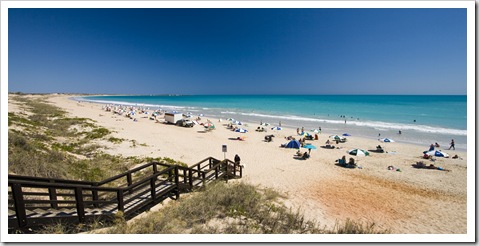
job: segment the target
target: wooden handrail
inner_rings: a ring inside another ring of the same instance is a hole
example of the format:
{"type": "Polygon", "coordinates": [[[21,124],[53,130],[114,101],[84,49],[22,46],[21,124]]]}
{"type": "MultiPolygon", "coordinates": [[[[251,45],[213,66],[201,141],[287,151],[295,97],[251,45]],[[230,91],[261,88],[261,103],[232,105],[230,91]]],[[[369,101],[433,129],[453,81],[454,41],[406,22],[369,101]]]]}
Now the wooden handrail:
{"type": "Polygon", "coordinates": [[[93,182],[87,181],[71,180],[68,180],[55,178],[51,178],[35,177],[27,176],[15,175],[9,174],[8,176],[9,180],[25,180],[43,182],[59,183],[68,184],[79,184],[90,185],[94,185],[97,183],[93,182]]]}
{"type": "Polygon", "coordinates": [[[148,163],[114,176],[98,182],[81,181],[34,177],[15,175],[9,175],[8,185],[12,190],[8,192],[11,196],[9,203],[14,205],[18,227],[24,227],[29,225],[26,212],[26,204],[28,204],[30,209],[35,208],[45,208],[42,204],[49,204],[51,208],[58,209],[62,204],[61,208],[70,208],[72,207],[64,204],[75,204],[77,212],[78,222],[85,222],[86,218],[86,208],[96,207],[107,204],[117,204],[116,210],[125,212],[125,205],[129,213],[134,214],[140,209],[151,204],[157,203],[158,196],[165,197],[170,197],[174,194],[178,200],[180,193],[180,189],[179,184],[183,184],[192,189],[195,180],[200,180],[205,185],[207,173],[215,172],[215,178],[219,178],[219,172],[226,169],[226,177],[223,173],[221,176],[227,180],[230,174],[229,169],[229,165],[234,164],[234,175],[236,176],[237,164],[227,159],[221,161],[212,157],[208,157],[194,165],[186,167],[155,162],[148,163]],[[118,187],[108,187],[103,185],[122,178],[126,178],[126,186],[118,187]],[[140,180],[133,180],[133,173],[152,167],[151,174],[143,175],[140,180]],[[151,192],[150,198],[132,206],[128,204],[141,196],[144,196],[145,192],[151,192]],[[49,192],[41,191],[28,190],[24,192],[21,188],[38,188],[47,189],[49,192]],[[161,192],[157,193],[157,187],[165,187],[166,189],[160,188],[161,192]],[[166,179],[158,179],[163,175],[167,175],[166,179]],[[45,199],[38,199],[39,195],[47,198],[45,199]],[[115,195],[109,197],[108,193],[114,193],[115,195]],[[158,170],[158,166],[165,167],[161,170],[158,170]],[[59,192],[56,190],[65,190],[65,192],[59,192]],[[101,199],[99,199],[99,192],[101,192],[101,199]],[[166,184],[170,186],[163,186],[166,184]],[[34,199],[27,199],[30,197],[34,199]]]}

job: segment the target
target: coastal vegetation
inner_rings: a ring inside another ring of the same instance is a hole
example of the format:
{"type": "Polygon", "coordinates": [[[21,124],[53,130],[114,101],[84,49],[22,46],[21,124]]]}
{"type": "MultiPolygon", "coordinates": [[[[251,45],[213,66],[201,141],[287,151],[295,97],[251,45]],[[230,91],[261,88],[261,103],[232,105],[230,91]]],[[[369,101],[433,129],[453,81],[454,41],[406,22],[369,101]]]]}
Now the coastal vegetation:
{"type": "MultiPolygon", "coordinates": [[[[300,211],[294,211],[284,205],[283,200],[287,197],[271,189],[262,188],[241,182],[215,182],[202,189],[183,196],[178,202],[169,202],[157,212],[150,211],[145,217],[131,221],[126,221],[121,214],[117,214],[116,220],[111,223],[99,221],[72,227],[62,224],[49,225],[37,233],[77,233],[81,232],[135,234],[141,233],[156,234],[186,233],[207,234],[224,233],[228,234],[241,233],[268,234],[275,233],[285,234],[298,233],[304,234],[359,233],[389,233],[389,230],[377,230],[374,224],[363,224],[348,220],[330,229],[321,226],[318,222],[306,220],[300,211]]],[[[103,150],[102,141],[116,143],[131,141],[135,146],[137,141],[111,137],[111,131],[96,124],[93,120],[84,118],[69,118],[66,112],[38,98],[30,98],[16,95],[9,98],[21,109],[8,114],[8,169],[10,174],[30,176],[93,181],[102,180],[126,171],[141,163],[156,161],[186,166],[186,164],[167,157],[126,157],[106,154],[103,150]]]]}
{"type": "Polygon", "coordinates": [[[99,181],[126,171],[136,165],[147,162],[158,161],[183,165],[187,165],[168,158],[150,158],[128,157],[106,154],[102,149],[101,141],[107,141],[115,143],[120,143],[125,140],[111,136],[111,131],[103,127],[98,126],[91,119],[81,118],[69,118],[66,112],[57,107],[50,104],[43,100],[19,96],[11,96],[12,100],[21,108],[20,112],[9,112],[8,117],[9,132],[8,137],[8,163],[9,173],[28,176],[83,180],[88,181],[99,181]]]}
{"type": "Polygon", "coordinates": [[[205,190],[194,193],[178,202],[168,204],[160,210],[155,212],[150,212],[144,218],[128,223],[123,220],[117,220],[116,224],[101,233],[118,234],[179,234],[183,233],[202,234],[333,234],[337,233],[356,234],[388,233],[388,230],[376,230],[374,223],[365,225],[348,220],[343,224],[339,224],[331,229],[321,227],[319,223],[306,220],[300,211],[295,211],[285,206],[281,200],[287,197],[271,189],[262,188],[241,182],[226,183],[222,182],[216,182],[207,186],[205,190]]]}

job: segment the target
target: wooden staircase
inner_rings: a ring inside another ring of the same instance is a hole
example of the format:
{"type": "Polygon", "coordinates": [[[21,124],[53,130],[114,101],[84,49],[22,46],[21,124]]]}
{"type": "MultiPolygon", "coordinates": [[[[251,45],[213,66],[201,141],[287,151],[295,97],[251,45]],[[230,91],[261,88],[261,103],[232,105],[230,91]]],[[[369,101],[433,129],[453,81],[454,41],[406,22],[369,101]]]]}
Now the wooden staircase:
{"type": "Polygon", "coordinates": [[[101,220],[112,221],[116,214],[121,211],[123,216],[127,219],[131,218],[168,198],[178,200],[181,193],[189,192],[197,188],[204,186],[208,183],[220,179],[225,180],[242,177],[242,166],[227,159],[221,161],[212,157],[209,157],[189,167],[152,162],[99,182],[93,182],[9,175],[8,183],[9,187],[8,195],[8,222],[9,234],[18,231],[29,232],[41,226],[60,222],[70,224],[86,223],[101,220]]]}

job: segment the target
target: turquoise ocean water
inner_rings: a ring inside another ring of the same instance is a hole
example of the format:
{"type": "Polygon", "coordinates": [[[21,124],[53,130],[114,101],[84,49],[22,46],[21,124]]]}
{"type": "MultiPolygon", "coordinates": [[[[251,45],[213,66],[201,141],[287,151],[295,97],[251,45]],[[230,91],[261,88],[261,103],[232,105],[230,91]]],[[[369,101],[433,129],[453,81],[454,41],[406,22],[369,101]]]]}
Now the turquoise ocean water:
{"type": "Polygon", "coordinates": [[[220,95],[146,96],[96,96],[75,98],[79,100],[113,104],[131,105],[153,109],[174,110],[184,113],[189,112],[194,115],[204,114],[204,117],[221,118],[234,118],[241,121],[256,123],[267,122],[274,126],[278,125],[280,121],[284,127],[304,127],[308,130],[320,127],[326,132],[341,134],[346,133],[369,138],[388,137],[400,142],[413,143],[427,146],[436,142],[448,148],[450,140],[455,139],[457,149],[467,149],[467,96],[393,95],[220,95]]]}

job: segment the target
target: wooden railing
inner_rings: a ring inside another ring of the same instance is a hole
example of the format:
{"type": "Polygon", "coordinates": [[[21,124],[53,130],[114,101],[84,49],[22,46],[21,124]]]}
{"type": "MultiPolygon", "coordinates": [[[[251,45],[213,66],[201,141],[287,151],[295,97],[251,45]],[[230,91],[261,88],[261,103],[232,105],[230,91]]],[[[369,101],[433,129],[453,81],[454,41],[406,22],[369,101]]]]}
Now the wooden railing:
{"type": "Polygon", "coordinates": [[[30,177],[26,176],[10,175],[8,180],[9,190],[9,209],[15,211],[15,216],[9,216],[9,228],[22,228],[51,223],[56,217],[75,223],[83,223],[90,219],[101,217],[107,218],[112,217],[117,211],[122,211],[125,217],[132,216],[168,198],[179,199],[180,192],[187,192],[205,185],[210,181],[219,179],[242,178],[242,166],[227,159],[222,161],[209,157],[189,167],[152,162],[99,182],[80,181],[59,179],[30,177]],[[52,209],[59,211],[69,209],[73,210],[72,216],[30,217],[26,213],[37,209],[47,210],[52,209]],[[98,212],[103,209],[110,211],[105,214],[98,212]]]}

